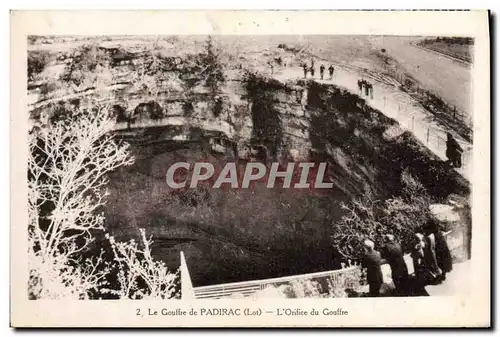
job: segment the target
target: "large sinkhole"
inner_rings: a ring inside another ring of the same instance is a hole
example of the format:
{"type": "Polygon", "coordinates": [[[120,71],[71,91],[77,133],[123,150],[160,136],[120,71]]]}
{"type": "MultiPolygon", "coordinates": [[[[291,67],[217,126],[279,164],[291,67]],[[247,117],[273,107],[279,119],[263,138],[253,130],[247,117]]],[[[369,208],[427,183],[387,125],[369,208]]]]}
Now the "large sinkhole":
{"type": "MultiPolygon", "coordinates": [[[[337,87],[308,81],[299,81],[287,84],[250,74],[238,82],[228,83],[223,95],[194,95],[183,98],[174,103],[156,102],[129,103],[127,109],[133,112],[134,120],[116,132],[117,137],[130,143],[132,153],[136,158],[134,166],[119,169],[110,175],[109,196],[105,212],[107,229],[115,236],[125,239],[138,235],[138,228],[144,228],[154,241],[153,254],[174,268],[178,267],[180,250],[184,252],[194,286],[285,276],[339,268],[344,260],[330,240],[332,226],[345,213],[340,204],[367,193],[381,199],[401,194],[401,174],[406,169],[423,184],[434,201],[439,202],[453,195],[467,196],[469,192],[468,183],[431,153],[410,134],[399,129],[397,123],[367,106],[364,100],[337,87]],[[242,168],[249,161],[284,163],[294,161],[328,162],[327,177],[334,187],[323,193],[280,188],[268,189],[263,182],[248,189],[214,189],[202,184],[195,189],[173,190],[167,186],[165,176],[172,163],[208,161],[221,166],[228,162],[236,162],[242,168]],[[171,119],[182,118],[181,122],[163,123],[157,122],[162,109],[171,119]],[[154,121],[150,123],[137,123],[140,119],[154,121]],[[228,125],[230,132],[225,129],[221,124],[228,125]]],[[[115,116],[123,122],[125,111],[117,102],[115,116]]]]}

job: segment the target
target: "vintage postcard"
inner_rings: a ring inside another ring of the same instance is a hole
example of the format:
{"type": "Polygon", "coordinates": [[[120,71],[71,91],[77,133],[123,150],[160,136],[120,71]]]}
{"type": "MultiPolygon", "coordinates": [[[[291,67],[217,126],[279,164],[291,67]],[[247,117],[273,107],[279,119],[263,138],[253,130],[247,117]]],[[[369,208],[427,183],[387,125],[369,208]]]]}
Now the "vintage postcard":
{"type": "Polygon", "coordinates": [[[485,10],[463,11],[11,11],[11,326],[21,327],[490,327],[490,70],[489,12],[485,10]]]}

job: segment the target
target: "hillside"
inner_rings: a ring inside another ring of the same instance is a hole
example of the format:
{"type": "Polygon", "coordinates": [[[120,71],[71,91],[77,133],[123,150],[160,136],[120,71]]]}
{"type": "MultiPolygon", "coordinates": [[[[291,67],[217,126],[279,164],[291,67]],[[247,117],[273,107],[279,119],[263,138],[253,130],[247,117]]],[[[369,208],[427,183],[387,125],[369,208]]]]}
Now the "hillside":
{"type": "MultiPolygon", "coordinates": [[[[116,121],[115,138],[131,144],[135,162],[133,166],[116,170],[110,175],[109,194],[105,211],[107,229],[115,236],[124,239],[138,236],[138,228],[145,228],[155,241],[153,253],[172,267],[177,267],[180,250],[185,253],[194,284],[201,285],[305,273],[337,268],[345,261],[331,241],[337,222],[346,214],[342,204],[368,194],[380,200],[401,196],[403,191],[402,173],[408,172],[422,183],[432,202],[446,203],[453,196],[467,197],[471,191],[468,182],[431,152],[410,133],[401,129],[396,121],[367,105],[365,100],[335,85],[309,80],[278,80],[270,75],[268,62],[281,62],[283,67],[298,67],[308,56],[277,47],[279,43],[286,45],[298,41],[284,37],[258,37],[258,43],[234,37],[227,37],[214,41],[193,37],[182,39],[174,37],[168,39],[140,38],[95,40],[45,44],[40,43],[31,49],[38,54],[50,49],[48,66],[31,78],[32,118],[36,123],[48,123],[80,109],[87,109],[97,104],[109,106],[116,121]],[[166,170],[177,161],[209,161],[221,167],[228,162],[236,162],[241,169],[248,161],[260,161],[266,164],[277,161],[284,167],[290,161],[328,162],[327,179],[335,186],[327,191],[266,188],[264,183],[258,183],[251,189],[213,189],[208,186],[178,191],[170,190],[165,181],[166,170]]],[[[375,71],[380,67],[361,38],[323,40],[319,35],[300,42],[313,45],[323,42],[339,60],[369,67],[375,71]]]]}

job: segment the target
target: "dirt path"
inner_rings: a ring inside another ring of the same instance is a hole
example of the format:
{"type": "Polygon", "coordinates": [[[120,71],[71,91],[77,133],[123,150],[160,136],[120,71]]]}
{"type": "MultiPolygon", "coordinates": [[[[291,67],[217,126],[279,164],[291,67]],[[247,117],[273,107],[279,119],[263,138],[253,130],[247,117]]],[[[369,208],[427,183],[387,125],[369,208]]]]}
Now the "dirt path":
{"type": "MultiPolygon", "coordinates": [[[[366,99],[367,104],[383,113],[387,116],[398,121],[402,128],[410,131],[434,153],[446,161],[446,133],[451,132],[464,151],[462,158],[463,167],[457,170],[463,177],[470,181],[472,162],[472,145],[453,131],[446,129],[435,121],[432,114],[419,105],[416,101],[407,94],[401,91],[386,78],[367,74],[355,68],[336,64],[334,75],[331,81],[326,74],[325,80],[319,79],[319,73],[315,74],[315,80],[320,83],[334,84],[366,99]],[[363,77],[373,84],[374,98],[368,98],[359,92],[356,81],[363,77]]],[[[268,67],[259,70],[283,82],[303,78],[303,72],[300,67],[278,69],[272,76],[268,67]]],[[[56,101],[91,95],[96,91],[90,90],[82,93],[77,93],[55,98],[40,102],[30,102],[30,110],[56,101]]],[[[101,88],[100,91],[115,90],[119,85],[113,85],[106,88],[101,88]]],[[[316,63],[317,67],[324,61],[317,59],[316,63]]],[[[325,61],[325,66],[329,65],[325,61]]]]}
{"type": "MultiPolygon", "coordinates": [[[[344,88],[354,94],[359,95],[366,99],[367,104],[385,114],[385,115],[398,121],[400,125],[403,129],[411,131],[416,137],[434,153],[444,160],[446,160],[446,132],[449,132],[442,126],[437,124],[433,119],[433,115],[422,107],[412,98],[407,94],[399,90],[394,86],[367,78],[364,74],[337,66],[332,79],[328,79],[328,75],[326,75],[324,80],[319,79],[319,73],[315,73],[315,80],[320,83],[333,84],[344,88]],[[358,91],[357,80],[363,77],[371,82],[374,88],[374,95],[373,99],[366,97],[358,91]]],[[[472,166],[472,145],[457,134],[450,131],[464,150],[462,158],[463,167],[457,170],[463,177],[470,181],[470,170],[472,166]]],[[[303,73],[302,68],[285,68],[275,73],[271,76],[283,82],[303,78],[303,73]]],[[[315,62],[318,68],[321,63],[319,59],[315,62]]]]}

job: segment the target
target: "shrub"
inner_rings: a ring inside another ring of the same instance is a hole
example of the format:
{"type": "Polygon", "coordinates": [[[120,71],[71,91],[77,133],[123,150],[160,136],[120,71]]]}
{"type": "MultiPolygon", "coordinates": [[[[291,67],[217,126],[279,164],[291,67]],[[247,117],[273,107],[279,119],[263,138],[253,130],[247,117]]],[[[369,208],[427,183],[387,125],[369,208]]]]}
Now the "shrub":
{"type": "Polygon", "coordinates": [[[218,92],[221,84],[225,81],[225,77],[223,71],[223,67],[219,55],[216,51],[213,45],[212,37],[210,35],[206,41],[205,50],[204,54],[199,54],[198,63],[202,70],[201,75],[205,82],[205,86],[209,88],[212,93],[218,92]]]}
{"type": "Polygon", "coordinates": [[[161,74],[166,71],[170,71],[174,68],[175,64],[172,58],[163,58],[161,54],[152,50],[147,53],[144,57],[143,61],[139,67],[140,69],[139,73],[143,73],[143,75],[152,76],[162,75],[161,74]]]}
{"type": "Polygon", "coordinates": [[[28,43],[29,44],[35,44],[40,38],[40,36],[32,35],[31,35],[27,37],[28,43]]]}
{"type": "Polygon", "coordinates": [[[85,71],[94,71],[98,66],[105,67],[109,67],[111,62],[111,58],[105,50],[101,48],[94,44],[84,45],[79,48],[75,51],[73,55],[74,61],[79,68],[85,71]]]}
{"type": "Polygon", "coordinates": [[[105,50],[100,48],[97,45],[93,44],[91,45],[84,45],[74,50],[71,56],[71,62],[67,65],[65,70],[61,77],[61,81],[69,82],[79,86],[83,85],[90,86],[95,82],[98,77],[95,73],[100,69],[101,74],[103,69],[107,69],[111,63],[111,58],[105,50]]]}
{"type": "Polygon", "coordinates": [[[370,238],[379,247],[382,243],[381,239],[384,234],[393,234],[396,240],[401,242],[403,249],[407,251],[411,247],[414,233],[429,217],[430,198],[422,185],[405,170],[401,177],[403,188],[403,192],[401,196],[387,199],[383,201],[379,200],[373,200],[370,193],[354,200],[349,204],[342,203],[341,207],[347,212],[340,220],[332,225],[332,242],[342,256],[346,259],[360,260],[363,250],[363,241],[370,238]]]}
{"type": "Polygon", "coordinates": [[[28,74],[28,80],[33,80],[36,75],[41,73],[46,67],[50,61],[50,56],[49,52],[45,51],[29,51],[28,54],[27,66],[28,74]]]}
{"type": "Polygon", "coordinates": [[[117,289],[102,288],[102,293],[109,293],[123,299],[170,299],[178,296],[176,282],[179,276],[178,271],[173,273],[169,270],[164,262],[154,260],[151,255],[151,239],[147,239],[144,229],[140,229],[142,248],[132,239],[127,242],[116,242],[113,237],[106,236],[109,238],[113,252],[114,260],[117,264],[118,268],[117,280],[119,285],[117,289]]]}
{"type": "Polygon", "coordinates": [[[119,105],[113,105],[110,111],[110,117],[119,123],[122,122],[126,122],[128,121],[128,117],[127,112],[125,108],[119,105]]]}
{"type": "Polygon", "coordinates": [[[43,97],[47,97],[48,94],[56,90],[57,88],[57,83],[53,82],[44,82],[40,87],[40,93],[43,97]]]}

